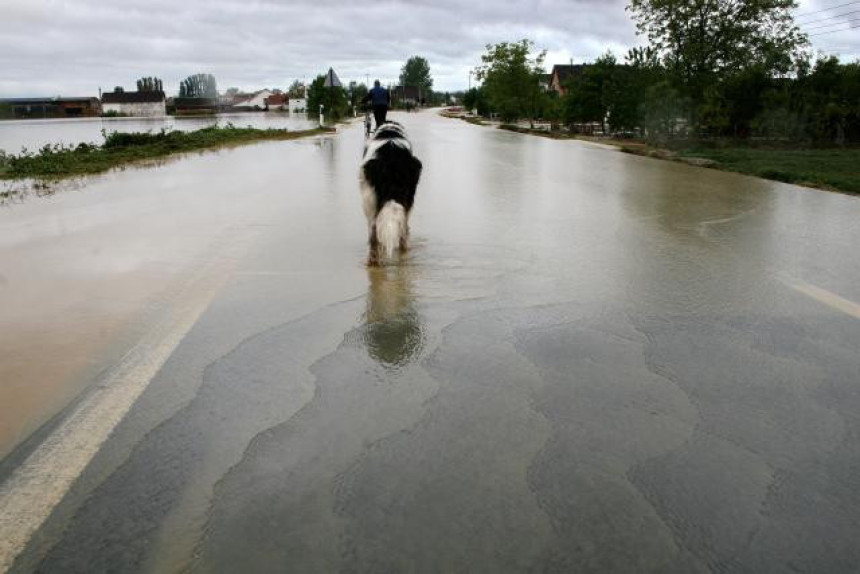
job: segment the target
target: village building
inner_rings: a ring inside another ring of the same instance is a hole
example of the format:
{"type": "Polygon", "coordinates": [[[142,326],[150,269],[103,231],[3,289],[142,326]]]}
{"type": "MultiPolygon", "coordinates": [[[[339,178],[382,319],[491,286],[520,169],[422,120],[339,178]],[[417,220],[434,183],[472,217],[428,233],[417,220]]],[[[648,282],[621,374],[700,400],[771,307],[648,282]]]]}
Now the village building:
{"type": "Polygon", "coordinates": [[[307,111],[307,102],[306,98],[292,97],[288,99],[287,105],[289,113],[303,113],[307,111]]]}
{"type": "Polygon", "coordinates": [[[391,95],[392,101],[395,106],[401,105],[410,107],[419,105],[421,98],[420,89],[415,86],[405,86],[397,85],[391,91],[391,95]]]}
{"type": "Polygon", "coordinates": [[[172,102],[176,115],[208,115],[218,113],[221,109],[218,98],[204,98],[174,97],[172,102]]]}
{"type": "Polygon", "coordinates": [[[265,99],[265,109],[272,111],[277,110],[283,110],[287,109],[287,105],[288,99],[287,95],[282,93],[275,93],[265,99]]]}
{"type": "Polygon", "coordinates": [[[234,98],[233,102],[229,109],[232,111],[259,111],[268,109],[267,99],[276,94],[271,91],[266,89],[250,94],[237,94],[234,98]]]}
{"type": "Polygon", "coordinates": [[[582,75],[586,65],[574,65],[554,65],[550,75],[549,86],[549,90],[555,92],[560,96],[564,96],[567,91],[566,86],[570,80],[578,78],[582,75]]]}
{"type": "Polygon", "coordinates": [[[0,98],[0,103],[10,110],[10,115],[15,118],[52,118],[75,117],[87,117],[98,116],[101,112],[100,99],[93,97],[58,97],[43,98],[0,98]]]}
{"type": "Polygon", "coordinates": [[[141,117],[158,117],[166,115],[166,98],[163,91],[144,91],[128,92],[116,91],[103,94],[101,102],[103,115],[113,113],[130,116],[141,117]]]}

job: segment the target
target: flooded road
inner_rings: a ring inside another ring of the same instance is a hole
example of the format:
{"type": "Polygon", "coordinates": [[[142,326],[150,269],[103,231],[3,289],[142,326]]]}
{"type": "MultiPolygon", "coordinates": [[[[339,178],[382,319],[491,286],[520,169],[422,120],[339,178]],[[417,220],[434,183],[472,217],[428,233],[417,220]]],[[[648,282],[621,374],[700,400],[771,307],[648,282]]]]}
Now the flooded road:
{"type": "Polygon", "coordinates": [[[635,156],[581,142],[540,139],[440,118],[429,113],[400,115],[425,166],[412,220],[412,249],[394,265],[368,270],[356,173],[364,139],[358,124],[326,138],[261,144],[192,156],[87,180],[77,189],[0,208],[0,371],[4,453],[0,499],[0,565],[15,572],[186,571],[215,572],[856,572],[860,534],[860,270],[855,251],[860,238],[859,199],[635,156]]]}

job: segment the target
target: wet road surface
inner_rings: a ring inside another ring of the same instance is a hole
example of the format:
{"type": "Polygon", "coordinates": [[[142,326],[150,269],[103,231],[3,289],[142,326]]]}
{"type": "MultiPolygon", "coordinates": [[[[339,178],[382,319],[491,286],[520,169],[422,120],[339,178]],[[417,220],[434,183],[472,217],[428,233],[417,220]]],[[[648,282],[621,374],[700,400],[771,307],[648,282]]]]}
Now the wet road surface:
{"type": "Polygon", "coordinates": [[[412,221],[413,247],[405,258],[380,270],[363,267],[365,230],[355,178],[363,140],[359,125],[332,137],[248,146],[108,175],[47,199],[31,198],[0,213],[4,337],[18,345],[2,354],[4,420],[16,421],[7,433],[2,489],[2,533],[31,533],[5,537],[2,556],[15,572],[188,571],[223,572],[856,572],[860,559],[860,281],[860,199],[628,155],[586,143],[542,139],[482,128],[424,113],[402,116],[425,168],[412,221]],[[6,399],[30,392],[28,408],[8,409],[6,399]]]}

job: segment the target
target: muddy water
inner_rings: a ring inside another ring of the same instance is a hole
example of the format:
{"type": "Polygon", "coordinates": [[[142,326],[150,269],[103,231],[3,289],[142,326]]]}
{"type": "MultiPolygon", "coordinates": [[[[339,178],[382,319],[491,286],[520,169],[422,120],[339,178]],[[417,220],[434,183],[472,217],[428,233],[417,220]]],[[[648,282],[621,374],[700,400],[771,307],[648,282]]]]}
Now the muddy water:
{"type": "Polygon", "coordinates": [[[403,116],[425,168],[414,215],[409,255],[380,270],[364,268],[364,230],[355,177],[362,139],[358,126],[330,138],[246,147],[107,176],[73,192],[29,200],[0,213],[3,237],[18,238],[0,251],[12,305],[2,311],[24,346],[60,341],[74,323],[80,345],[33,354],[18,367],[21,389],[41,381],[42,363],[65,365],[51,385],[54,393],[89,380],[71,360],[80,354],[105,367],[159,314],[169,313],[179,286],[204,262],[227,258],[224,287],[19,559],[18,571],[339,571],[850,572],[857,561],[860,408],[858,352],[860,267],[855,262],[860,204],[857,199],[621,154],[588,144],[531,138],[420,114],[403,116]],[[30,336],[22,327],[29,321],[42,326],[30,336]]]}
{"type": "Polygon", "coordinates": [[[48,144],[76,145],[80,143],[101,144],[103,140],[102,129],[107,133],[120,132],[158,132],[163,129],[185,131],[191,131],[218,124],[223,126],[229,122],[238,127],[249,126],[262,129],[270,128],[296,130],[310,129],[316,126],[316,122],[309,118],[304,114],[290,114],[278,112],[267,113],[240,113],[201,117],[117,118],[85,118],[0,121],[0,150],[4,150],[8,153],[17,154],[24,148],[34,151],[48,144]]]}

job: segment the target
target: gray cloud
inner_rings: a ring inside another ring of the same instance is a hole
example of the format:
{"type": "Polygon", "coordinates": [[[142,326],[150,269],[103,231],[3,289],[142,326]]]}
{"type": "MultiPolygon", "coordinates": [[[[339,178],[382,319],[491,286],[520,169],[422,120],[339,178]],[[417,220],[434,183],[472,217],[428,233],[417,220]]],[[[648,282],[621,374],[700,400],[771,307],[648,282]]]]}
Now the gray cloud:
{"type": "MultiPolygon", "coordinates": [[[[287,86],[294,78],[309,80],[332,65],[343,80],[365,81],[366,76],[394,82],[403,63],[410,55],[422,55],[430,61],[436,89],[464,89],[470,69],[477,64],[486,43],[529,38],[548,51],[547,64],[589,60],[610,48],[619,55],[640,42],[625,8],[626,0],[452,1],[385,0],[366,4],[331,0],[182,0],[3,0],[0,31],[0,95],[91,95],[119,84],[131,88],[137,77],[155,74],[163,79],[168,92],[175,92],[182,77],[198,72],[214,73],[222,90],[232,85],[245,89],[287,86]]],[[[854,31],[816,36],[813,46],[829,47],[851,58],[860,55],[860,42],[854,31]]],[[[800,13],[818,10],[841,3],[834,0],[808,0],[801,3],[800,13]]]]}

